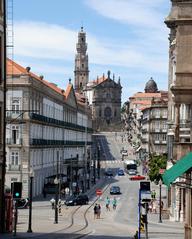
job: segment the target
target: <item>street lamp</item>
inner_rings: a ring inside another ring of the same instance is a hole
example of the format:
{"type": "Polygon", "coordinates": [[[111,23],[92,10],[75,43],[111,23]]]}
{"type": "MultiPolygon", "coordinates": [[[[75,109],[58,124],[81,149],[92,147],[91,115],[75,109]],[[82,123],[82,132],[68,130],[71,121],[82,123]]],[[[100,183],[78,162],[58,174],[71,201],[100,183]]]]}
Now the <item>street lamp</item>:
{"type": "Polygon", "coordinates": [[[29,215],[28,228],[27,232],[30,233],[32,233],[32,228],[31,230],[32,222],[32,205],[33,189],[33,184],[34,172],[32,168],[31,168],[29,173],[30,183],[30,188],[29,203],[29,215]]]}
{"type": "Polygon", "coordinates": [[[161,197],[161,193],[162,181],[160,178],[159,183],[159,223],[162,223],[162,217],[161,219],[162,213],[161,215],[162,211],[162,206],[161,199],[162,201],[161,197]]]}
{"type": "Polygon", "coordinates": [[[59,181],[57,176],[59,175],[57,175],[55,179],[54,178],[54,183],[56,186],[55,202],[55,219],[54,223],[57,224],[58,224],[58,189],[59,181]]]}

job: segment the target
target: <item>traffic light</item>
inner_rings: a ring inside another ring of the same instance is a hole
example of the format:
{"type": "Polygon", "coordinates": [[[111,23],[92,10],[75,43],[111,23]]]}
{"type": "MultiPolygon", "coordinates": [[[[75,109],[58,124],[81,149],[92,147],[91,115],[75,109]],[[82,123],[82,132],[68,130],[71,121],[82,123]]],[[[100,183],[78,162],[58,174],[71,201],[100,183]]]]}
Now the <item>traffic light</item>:
{"type": "Polygon", "coordinates": [[[14,199],[20,199],[22,196],[22,182],[13,182],[11,185],[12,192],[13,198],[14,199]]]}
{"type": "Polygon", "coordinates": [[[140,183],[140,190],[143,191],[150,191],[150,182],[148,181],[143,181],[141,182],[140,183]]]}

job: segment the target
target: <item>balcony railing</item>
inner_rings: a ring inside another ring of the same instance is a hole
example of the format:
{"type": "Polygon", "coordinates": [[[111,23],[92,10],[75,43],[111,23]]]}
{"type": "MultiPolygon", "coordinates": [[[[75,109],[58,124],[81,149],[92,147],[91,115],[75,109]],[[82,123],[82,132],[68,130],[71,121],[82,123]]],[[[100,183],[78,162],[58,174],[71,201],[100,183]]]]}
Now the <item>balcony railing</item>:
{"type": "Polygon", "coordinates": [[[21,167],[20,165],[15,165],[9,164],[8,166],[8,170],[11,171],[20,171],[21,167]]]}
{"type": "MultiPolygon", "coordinates": [[[[62,126],[68,129],[74,129],[72,130],[82,131],[82,132],[86,130],[86,127],[72,123],[60,120],[59,120],[52,118],[41,115],[35,113],[31,113],[30,116],[31,119],[37,120],[39,121],[48,123],[57,125],[62,126]]],[[[94,132],[93,131],[93,129],[91,128],[87,128],[87,132],[90,133],[94,132]]]]}
{"type": "Polygon", "coordinates": [[[20,138],[15,140],[11,138],[6,138],[6,144],[9,145],[21,145],[22,143],[22,139],[20,138]]]}
{"type": "MultiPolygon", "coordinates": [[[[33,145],[45,146],[48,145],[56,145],[71,146],[83,146],[85,145],[85,141],[78,141],[62,140],[56,140],[40,139],[36,139],[34,138],[30,140],[30,144],[33,145]]],[[[89,141],[88,140],[87,145],[91,145],[92,143],[93,142],[89,141]]]]}

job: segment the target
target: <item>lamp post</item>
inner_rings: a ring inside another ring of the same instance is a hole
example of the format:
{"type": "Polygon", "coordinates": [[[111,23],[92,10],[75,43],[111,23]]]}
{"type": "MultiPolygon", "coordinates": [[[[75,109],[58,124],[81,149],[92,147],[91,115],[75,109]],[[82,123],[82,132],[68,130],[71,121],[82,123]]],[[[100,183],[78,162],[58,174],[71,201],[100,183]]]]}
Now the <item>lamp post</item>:
{"type": "Polygon", "coordinates": [[[30,183],[30,188],[29,203],[29,215],[28,228],[27,232],[30,233],[32,233],[32,205],[33,189],[33,184],[34,172],[32,168],[29,173],[30,183]]]}
{"type": "Polygon", "coordinates": [[[58,191],[59,181],[57,176],[59,175],[57,175],[55,179],[54,178],[54,183],[56,186],[55,202],[55,219],[54,224],[58,224],[58,191]]]}
{"type": "Polygon", "coordinates": [[[161,219],[162,214],[161,216],[162,211],[161,213],[162,209],[162,206],[161,199],[162,201],[161,197],[161,193],[162,181],[160,178],[159,183],[159,223],[162,223],[162,217],[161,219]]]}

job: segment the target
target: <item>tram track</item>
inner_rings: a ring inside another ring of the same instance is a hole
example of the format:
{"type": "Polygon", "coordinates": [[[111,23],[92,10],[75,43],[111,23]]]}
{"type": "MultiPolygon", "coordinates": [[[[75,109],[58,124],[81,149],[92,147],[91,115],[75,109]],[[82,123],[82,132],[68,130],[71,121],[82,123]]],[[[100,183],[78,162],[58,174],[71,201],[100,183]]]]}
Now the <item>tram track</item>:
{"type": "MultiPolygon", "coordinates": [[[[85,205],[78,206],[75,210],[73,210],[70,216],[70,224],[58,230],[56,230],[52,232],[43,234],[44,235],[34,235],[30,237],[30,238],[39,239],[52,239],[50,238],[59,239],[78,239],[83,238],[92,233],[94,231],[86,231],[89,225],[89,221],[87,218],[87,214],[89,211],[93,206],[99,199],[99,197],[97,197],[89,206],[85,208],[85,205]],[[83,225],[76,224],[75,222],[78,218],[79,215],[81,218],[81,222],[84,221],[83,225]],[[83,233],[84,231],[84,235],[79,233],[83,233]],[[81,211],[81,209],[85,209],[81,211]]],[[[110,184],[110,182],[105,188],[103,191],[103,193],[109,188],[110,184]]],[[[29,237],[22,237],[23,239],[26,238],[28,239],[29,237]]]]}

